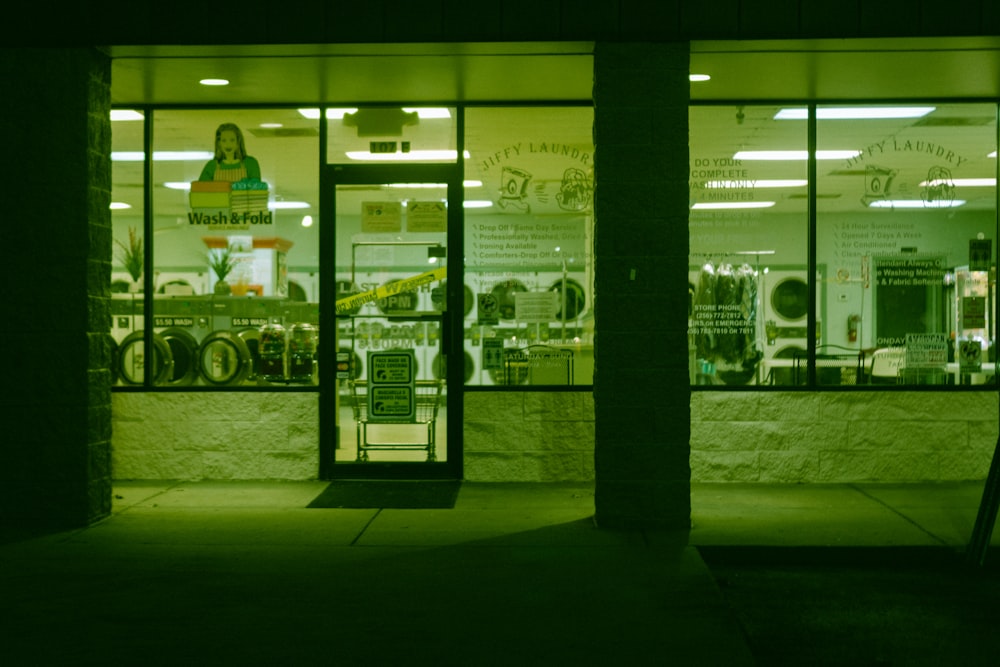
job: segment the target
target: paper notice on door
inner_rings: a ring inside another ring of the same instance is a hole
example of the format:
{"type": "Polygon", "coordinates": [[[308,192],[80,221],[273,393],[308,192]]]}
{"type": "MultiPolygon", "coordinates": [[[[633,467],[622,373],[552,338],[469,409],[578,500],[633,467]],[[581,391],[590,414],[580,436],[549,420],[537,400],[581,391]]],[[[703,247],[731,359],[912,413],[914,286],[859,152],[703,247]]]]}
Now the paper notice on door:
{"type": "Polygon", "coordinates": [[[361,225],[363,233],[381,233],[400,232],[402,217],[400,202],[362,202],[361,225]]]}
{"type": "Polygon", "coordinates": [[[406,223],[408,232],[447,232],[447,208],[445,203],[440,201],[408,201],[407,206],[407,218],[406,223]]]}

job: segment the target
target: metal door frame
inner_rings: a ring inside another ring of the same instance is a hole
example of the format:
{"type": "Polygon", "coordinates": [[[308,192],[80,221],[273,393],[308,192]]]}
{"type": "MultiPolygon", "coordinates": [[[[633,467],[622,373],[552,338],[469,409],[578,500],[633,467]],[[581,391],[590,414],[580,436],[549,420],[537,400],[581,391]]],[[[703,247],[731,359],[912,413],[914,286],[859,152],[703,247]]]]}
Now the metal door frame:
{"type": "MultiPolygon", "coordinates": [[[[336,285],[336,186],[341,185],[378,185],[390,183],[430,182],[447,184],[448,211],[446,245],[449,250],[446,307],[442,317],[442,348],[445,358],[463,359],[463,317],[455,315],[463,313],[464,263],[463,259],[464,237],[463,193],[462,189],[464,165],[460,159],[456,163],[434,164],[326,164],[320,171],[320,221],[319,234],[320,296],[319,315],[321,332],[338,331],[335,303],[336,285]]],[[[463,470],[463,418],[464,369],[462,363],[446,363],[446,415],[447,437],[445,462],[335,462],[339,434],[336,422],[338,399],[336,364],[320,362],[319,425],[320,439],[319,474],[321,479],[461,479],[463,470]]],[[[334,355],[339,346],[334,343],[334,355]]]]}

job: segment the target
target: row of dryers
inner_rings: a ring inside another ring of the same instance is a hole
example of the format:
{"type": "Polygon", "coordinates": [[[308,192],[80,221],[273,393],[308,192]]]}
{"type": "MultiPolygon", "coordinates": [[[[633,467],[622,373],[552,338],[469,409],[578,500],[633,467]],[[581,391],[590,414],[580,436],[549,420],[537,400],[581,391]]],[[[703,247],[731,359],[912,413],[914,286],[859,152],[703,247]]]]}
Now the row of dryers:
{"type": "Polygon", "coordinates": [[[247,383],[315,383],[318,357],[318,329],[313,323],[319,318],[315,305],[270,298],[158,297],[154,300],[153,332],[150,336],[151,350],[147,351],[144,315],[145,302],[141,296],[122,295],[112,300],[112,341],[114,382],[125,385],[144,384],[147,364],[153,384],[168,386],[188,386],[198,384],[213,386],[236,386],[247,383]]]}
{"type": "MultiPolygon", "coordinates": [[[[463,374],[466,383],[491,385],[509,382],[502,369],[483,367],[483,337],[502,337],[505,347],[521,347],[528,345],[579,339],[586,336],[583,322],[589,313],[588,291],[581,282],[560,272],[520,274],[516,277],[499,274],[467,274],[463,295],[464,343],[462,352],[463,374]],[[550,292],[554,296],[550,322],[527,324],[518,320],[517,295],[550,292]],[[485,326],[481,324],[480,301],[483,295],[491,296],[496,320],[485,326]]],[[[414,349],[419,379],[443,379],[445,374],[441,351],[439,322],[430,321],[411,321],[393,315],[393,309],[418,313],[440,312],[443,306],[444,288],[428,286],[396,293],[393,302],[376,300],[352,310],[341,322],[339,336],[341,357],[349,359],[350,377],[362,380],[366,378],[365,360],[368,350],[384,347],[408,347],[414,349]]],[[[377,287],[375,283],[358,283],[345,279],[337,282],[338,300],[377,287]]],[[[390,278],[389,283],[403,278],[390,278]]]]}

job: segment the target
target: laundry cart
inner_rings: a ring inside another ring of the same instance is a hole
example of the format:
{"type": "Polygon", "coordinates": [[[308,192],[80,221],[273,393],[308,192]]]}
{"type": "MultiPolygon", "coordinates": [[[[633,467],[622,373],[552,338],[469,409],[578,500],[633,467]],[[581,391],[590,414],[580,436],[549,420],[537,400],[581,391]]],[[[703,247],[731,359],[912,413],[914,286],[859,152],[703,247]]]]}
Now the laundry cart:
{"type": "Polygon", "coordinates": [[[357,462],[369,461],[368,450],[426,450],[428,462],[436,461],[435,441],[436,423],[444,384],[443,380],[416,380],[413,384],[413,410],[405,416],[371,415],[369,400],[370,383],[364,380],[350,380],[350,385],[357,431],[357,462]]]}

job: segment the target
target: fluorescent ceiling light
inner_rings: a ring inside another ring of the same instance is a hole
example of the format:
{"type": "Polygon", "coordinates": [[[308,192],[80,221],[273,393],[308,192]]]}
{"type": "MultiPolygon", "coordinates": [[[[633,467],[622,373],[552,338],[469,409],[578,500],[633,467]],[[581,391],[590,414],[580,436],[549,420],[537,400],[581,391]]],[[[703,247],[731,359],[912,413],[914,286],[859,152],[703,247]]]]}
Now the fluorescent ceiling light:
{"type": "Polygon", "coordinates": [[[996,187],[996,178],[967,178],[963,179],[959,179],[937,179],[930,181],[922,181],[919,185],[923,187],[935,187],[945,185],[949,185],[967,187],[996,187]]]}
{"type": "Polygon", "coordinates": [[[463,201],[463,208],[487,208],[492,206],[494,202],[487,200],[467,200],[463,201]]]}
{"type": "Polygon", "coordinates": [[[275,129],[283,127],[283,124],[278,122],[266,122],[260,124],[260,128],[271,129],[275,129]]]}
{"type": "Polygon", "coordinates": [[[875,208],[905,208],[909,209],[922,208],[947,208],[963,206],[966,202],[962,200],[938,201],[911,200],[877,200],[870,203],[868,207],[875,208]]]}
{"type": "Polygon", "coordinates": [[[310,204],[306,202],[290,201],[276,201],[268,203],[268,208],[273,209],[296,209],[309,208],[310,204]]]}
{"type": "Polygon", "coordinates": [[[692,209],[703,210],[736,209],[766,208],[774,206],[776,202],[770,201],[759,201],[757,202],[713,202],[697,203],[692,206],[692,209]]]}
{"type": "MultiPolygon", "coordinates": [[[[775,151],[739,151],[733,157],[740,160],[807,160],[809,151],[783,150],[775,151]]],[[[854,158],[861,154],[861,150],[817,150],[816,155],[816,160],[840,160],[854,158]]]]}
{"type": "MultiPolygon", "coordinates": [[[[886,119],[894,118],[917,118],[922,117],[934,111],[936,107],[821,107],[816,109],[816,116],[818,120],[886,119]]],[[[804,120],[808,118],[808,110],[804,108],[785,108],[778,111],[774,118],[776,120],[804,120]]]]}
{"type": "Polygon", "coordinates": [[[705,188],[743,189],[758,188],[805,187],[808,183],[807,179],[763,179],[759,180],[741,180],[709,181],[704,184],[705,188]]]}
{"type": "Polygon", "coordinates": [[[165,188],[177,190],[190,190],[190,182],[164,182],[163,185],[165,188]]]}
{"type": "MultiPolygon", "coordinates": [[[[368,151],[350,151],[345,153],[348,159],[362,161],[403,161],[407,162],[420,161],[454,161],[457,157],[457,151],[449,149],[443,150],[421,150],[382,154],[378,153],[374,154],[368,151]]],[[[468,151],[465,151],[465,158],[471,157],[468,151]]]]}
{"type": "MultiPolygon", "coordinates": [[[[434,107],[432,108],[403,108],[402,110],[408,113],[417,112],[419,118],[424,119],[449,118],[451,117],[450,109],[434,107]]],[[[326,118],[333,120],[342,120],[345,115],[355,113],[359,110],[356,108],[328,108],[326,111],[326,118]]],[[[316,120],[320,118],[320,110],[317,108],[301,108],[297,110],[304,118],[316,120]]]]}
{"type": "MultiPolygon", "coordinates": [[[[345,115],[357,112],[357,108],[328,108],[326,111],[326,119],[342,120],[345,115]]],[[[320,118],[320,110],[317,108],[305,108],[297,110],[304,118],[315,120],[320,118]]]]}
{"type": "Polygon", "coordinates": [[[218,78],[207,78],[199,81],[200,84],[207,86],[225,86],[230,84],[229,80],[218,78]]]}
{"type": "Polygon", "coordinates": [[[109,208],[112,210],[119,210],[130,209],[131,205],[127,203],[121,202],[112,202],[109,208]]]}
{"type": "MultiPolygon", "coordinates": [[[[200,161],[209,160],[214,158],[214,153],[206,151],[155,151],[153,154],[153,161],[173,161],[196,160],[200,161]]],[[[119,152],[111,152],[111,161],[142,161],[146,158],[144,152],[140,151],[123,151],[119,152]]]]}
{"type": "Polygon", "coordinates": [[[402,110],[407,113],[417,112],[419,119],[440,119],[451,118],[451,114],[449,108],[438,108],[430,107],[428,108],[403,108],[402,110]]]}
{"type": "MultiPolygon", "coordinates": [[[[401,189],[434,189],[447,187],[447,184],[443,183],[391,183],[386,185],[385,187],[401,189]]],[[[463,186],[467,188],[482,187],[482,181],[476,180],[463,180],[463,186]]]]}
{"type": "Polygon", "coordinates": [[[138,111],[126,109],[113,109],[110,113],[110,117],[111,121],[128,121],[143,120],[144,116],[140,113],[138,111]]]}
{"type": "Polygon", "coordinates": [[[706,74],[689,74],[689,81],[694,82],[702,82],[710,80],[712,78],[706,74]]]}

